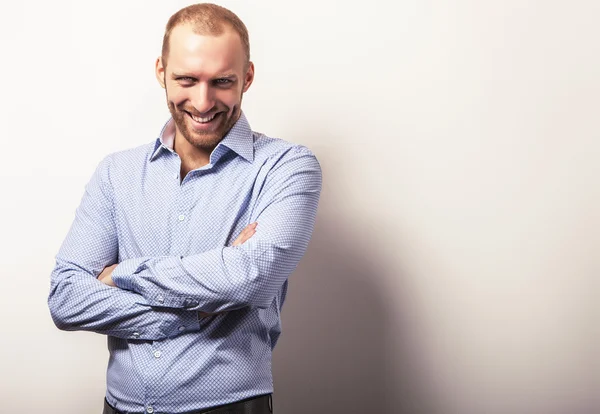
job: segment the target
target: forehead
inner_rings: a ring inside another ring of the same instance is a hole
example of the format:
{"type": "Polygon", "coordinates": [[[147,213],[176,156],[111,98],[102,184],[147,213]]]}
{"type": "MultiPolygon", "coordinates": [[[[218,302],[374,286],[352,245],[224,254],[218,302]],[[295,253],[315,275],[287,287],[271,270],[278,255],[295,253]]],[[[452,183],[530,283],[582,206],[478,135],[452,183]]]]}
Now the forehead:
{"type": "Polygon", "coordinates": [[[170,37],[168,61],[168,66],[171,71],[218,72],[243,70],[245,56],[239,36],[233,29],[225,28],[221,34],[217,35],[194,33],[190,25],[182,25],[174,28],[170,37]]]}

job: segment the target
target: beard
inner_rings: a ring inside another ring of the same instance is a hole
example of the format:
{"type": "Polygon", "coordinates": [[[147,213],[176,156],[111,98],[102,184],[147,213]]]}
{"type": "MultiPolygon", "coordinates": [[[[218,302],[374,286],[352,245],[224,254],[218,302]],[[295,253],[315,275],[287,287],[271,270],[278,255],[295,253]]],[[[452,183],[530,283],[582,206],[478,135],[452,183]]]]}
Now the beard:
{"type": "Polygon", "coordinates": [[[193,122],[188,114],[195,114],[194,110],[190,108],[186,109],[185,105],[177,106],[171,101],[167,99],[169,110],[178,130],[185,139],[193,146],[202,151],[212,151],[225,136],[238,120],[241,113],[241,96],[240,102],[232,108],[225,106],[217,111],[217,115],[212,122],[216,123],[210,131],[198,130],[193,127],[193,122]]]}

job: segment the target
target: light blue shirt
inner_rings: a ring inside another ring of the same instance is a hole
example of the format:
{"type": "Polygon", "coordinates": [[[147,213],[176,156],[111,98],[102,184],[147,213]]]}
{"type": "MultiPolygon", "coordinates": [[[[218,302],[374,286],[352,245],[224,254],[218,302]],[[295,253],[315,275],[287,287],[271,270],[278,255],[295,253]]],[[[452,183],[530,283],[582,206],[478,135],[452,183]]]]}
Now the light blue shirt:
{"type": "Polygon", "coordinates": [[[121,411],[139,413],[181,413],[233,402],[273,391],[271,364],[272,351],[281,332],[280,311],[286,295],[287,280],[304,254],[312,232],[321,188],[321,169],[315,157],[307,148],[253,132],[243,113],[239,120],[212,152],[209,165],[192,171],[181,181],[179,176],[181,160],[173,150],[174,124],[170,119],[156,142],[110,155],[101,162],[87,186],[71,228],[57,255],[48,302],[53,320],[60,329],[91,331],[107,335],[110,354],[107,375],[107,401],[121,411]],[[240,246],[230,246],[245,227],[255,221],[259,223],[254,236],[240,246]],[[107,286],[96,279],[104,268],[119,262],[112,275],[117,288],[107,286]],[[221,313],[203,318],[198,312],[221,313]]]}

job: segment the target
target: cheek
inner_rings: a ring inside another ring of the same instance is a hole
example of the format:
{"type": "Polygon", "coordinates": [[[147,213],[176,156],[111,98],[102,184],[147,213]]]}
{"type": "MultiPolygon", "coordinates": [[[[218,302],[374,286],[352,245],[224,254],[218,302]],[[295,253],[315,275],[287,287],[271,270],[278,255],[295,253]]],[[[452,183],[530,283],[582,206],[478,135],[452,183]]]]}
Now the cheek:
{"type": "Polygon", "coordinates": [[[173,104],[177,105],[183,102],[188,99],[189,99],[188,94],[185,90],[178,88],[172,88],[174,89],[170,89],[168,93],[167,98],[169,102],[173,102],[173,104]]]}
{"type": "Polygon", "coordinates": [[[218,91],[221,92],[217,94],[217,100],[221,102],[227,106],[232,111],[235,106],[239,106],[241,93],[242,92],[235,89],[224,91],[218,91]]]}

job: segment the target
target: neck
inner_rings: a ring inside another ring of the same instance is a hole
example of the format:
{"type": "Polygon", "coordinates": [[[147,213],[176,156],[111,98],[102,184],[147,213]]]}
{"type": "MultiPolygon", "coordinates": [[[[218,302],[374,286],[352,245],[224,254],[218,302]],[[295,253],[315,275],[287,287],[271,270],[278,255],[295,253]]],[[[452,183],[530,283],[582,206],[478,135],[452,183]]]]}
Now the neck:
{"type": "Polygon", "coordinates": [[[197,148],[191,144],[181,135],[179,131],[176,131],[173,147],[174,151],[179,155],[181,162],[180,178],[182,181],[190,171],[200,168],[208,164],[210,160],[210,154],[214,148],[206,149],[197,148]]]}

